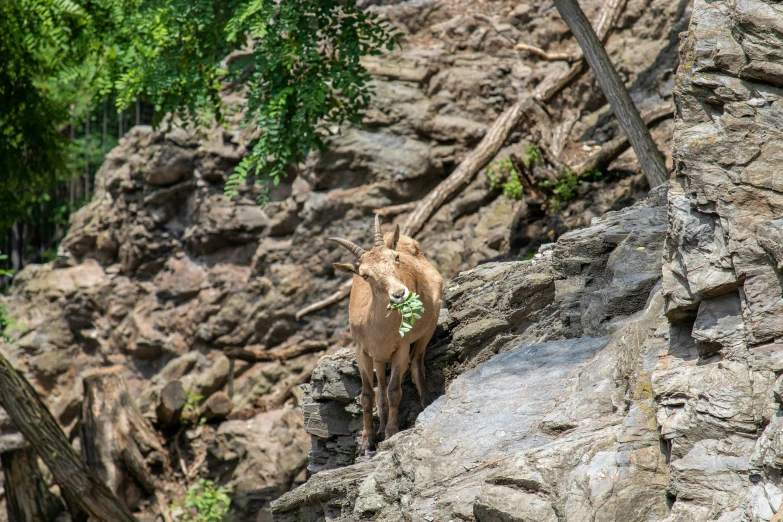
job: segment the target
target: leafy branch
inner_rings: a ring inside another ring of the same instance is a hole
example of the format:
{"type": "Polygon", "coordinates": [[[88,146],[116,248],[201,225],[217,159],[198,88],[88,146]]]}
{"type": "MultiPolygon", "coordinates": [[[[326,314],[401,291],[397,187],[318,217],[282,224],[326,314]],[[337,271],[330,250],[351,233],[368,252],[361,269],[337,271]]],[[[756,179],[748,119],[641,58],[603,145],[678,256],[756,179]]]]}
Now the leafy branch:
{"type": "Polygon", "coordinates": [[[411,330],[416,321],[421,318],[425,310],[418,294],[410,292],[406,299],[400,303],[390,303],[389,309],[394,310],[399,310],[401,315],[401,322],[398,330],[401,337],[411,330]]]}

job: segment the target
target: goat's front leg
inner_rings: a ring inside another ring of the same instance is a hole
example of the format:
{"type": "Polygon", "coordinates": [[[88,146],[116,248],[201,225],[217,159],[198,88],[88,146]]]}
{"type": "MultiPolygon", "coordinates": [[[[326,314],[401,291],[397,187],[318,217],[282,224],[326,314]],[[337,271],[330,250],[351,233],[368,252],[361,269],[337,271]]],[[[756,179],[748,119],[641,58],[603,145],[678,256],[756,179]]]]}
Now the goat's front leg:
{"type": "Polygon", "coordinates": [[[375,372],[378,382],[378,398],[379,428],[379,433],[383,434],[386,428],[388,416],[388,400],[387,389],[386,366],[385,362],[374,361],[375,372]]]}
{"type": "Polygon", "coordinates": [[[362,441],[360,449],[360,455],[366,455],[375,450],[375,434],[373,414],[374,401],[373,384],[373,362],[370,356],[359,347],[357,350],[357,358],[362,384],[361,402],[363,413],[363,422],[362,441]]]}
{"type": "Polygon", "coordinates": [[[399,432],[399,406],[402,394],[401,386],[402,378],[408,366],[410,348],[410,344],[401,344],[397,349],[393,355],[391,363],[391,374],[387,391],[389,404],[389,410],[387,424],[385,431],[385,438],[388,439],[399,432]]]}

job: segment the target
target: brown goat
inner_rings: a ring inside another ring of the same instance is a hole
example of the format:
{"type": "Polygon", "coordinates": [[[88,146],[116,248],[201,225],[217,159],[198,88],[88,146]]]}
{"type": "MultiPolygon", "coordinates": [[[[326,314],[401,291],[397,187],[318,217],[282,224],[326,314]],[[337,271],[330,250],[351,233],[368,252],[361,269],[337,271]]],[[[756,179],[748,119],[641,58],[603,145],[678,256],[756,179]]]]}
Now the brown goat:
{"type": "Polygon", "coordinates": [[[399,404],[402,395],[401,382],[410,361],[412,379],[419,393],[422,405],[426,407],[431,401],[425,382],[424,358],[427,346],[437,325],[441,302],[443,280],[439,273],[425,258],[418,242],[408,236],[400,236],[399,224],[384,237],[376,214],[374,229],[374,246],[369,252],[349,241],[339,238],[329,238],[344,247],[358,258],[355,263],[333,263],[337,270],[354,275],[349,308],[349,323],[356,346],[356,354],[362,382],[363,433],[360,453],[364,454],[374,449],[376,441],[373,420],[374,393],[373,388],[373,368],[378,379],[380,431],[387,439],[398,432],[399,404]],[[401,320],[400,311],[387,309],[391,302],[402,303],[411,291],[419,294],[424,310],[423,315],[402,338],[398,332],[401,320]],[[391,362],[391,375],[387,385],[386,362],[391,362]]]}

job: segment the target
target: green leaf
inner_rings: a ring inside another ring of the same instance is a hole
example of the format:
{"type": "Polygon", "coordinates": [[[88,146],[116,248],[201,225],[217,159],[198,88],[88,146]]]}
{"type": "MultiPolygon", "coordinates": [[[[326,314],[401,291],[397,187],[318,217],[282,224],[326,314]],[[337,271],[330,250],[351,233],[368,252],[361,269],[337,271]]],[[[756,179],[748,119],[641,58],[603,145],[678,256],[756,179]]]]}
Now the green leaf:
{"type": "Polygon", "coordinates": [[[416,320],[420,319],[424,311],[423,303],[421,303],[419,295],[415,293],[410,293],[402,303],[391,303],[389,308],[400,310],[401,322],[398,330],[402,338],[403,336],[413,328],[416,320]]]}

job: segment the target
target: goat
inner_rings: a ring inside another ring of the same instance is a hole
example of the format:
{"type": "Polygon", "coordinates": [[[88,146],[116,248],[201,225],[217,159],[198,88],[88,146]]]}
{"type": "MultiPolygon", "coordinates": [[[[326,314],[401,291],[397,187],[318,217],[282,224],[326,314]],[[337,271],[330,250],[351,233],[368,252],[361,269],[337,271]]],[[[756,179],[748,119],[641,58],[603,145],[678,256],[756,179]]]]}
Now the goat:
{"type": "Polygon", "coordinates": [[[373,368],[378,378],[378,406],[380,421],[379,431],[388,439],[399,431],[399,403],[402,395],[401,382],[410,361],[412,379],[417,389],[424,409],[430,404],[431,398],[426,386],[424,360],[427,346],[436,328],[441,304],[443,280],[438,271],[425,258],[418,242],[409,237],[400,235],[399,224],[393,231],[382,234],[378,214],[374,226],[374,246],[369,252],[343,238],[329,238],[355,255],[358,261],[352,263],[333,263],[334,268],[345,273],[353,274],[353,287],[351,291],[349,309],[349,324],[356,346],[356,355],[362,382],[361,404],[363,411],[363,428],[360,454],[366,454],[375,449],[375,434],[373,420],[374,391],[373,386],[373,368]],[[411,292],[419,294],[424,310],[423,315],[402,338],[398,332],[401,320],[400,311],[387,309],[390,303],[402,303],[411,292]],[[391,362],[391,375],[387,385],[386,362],[391,362]]]}

